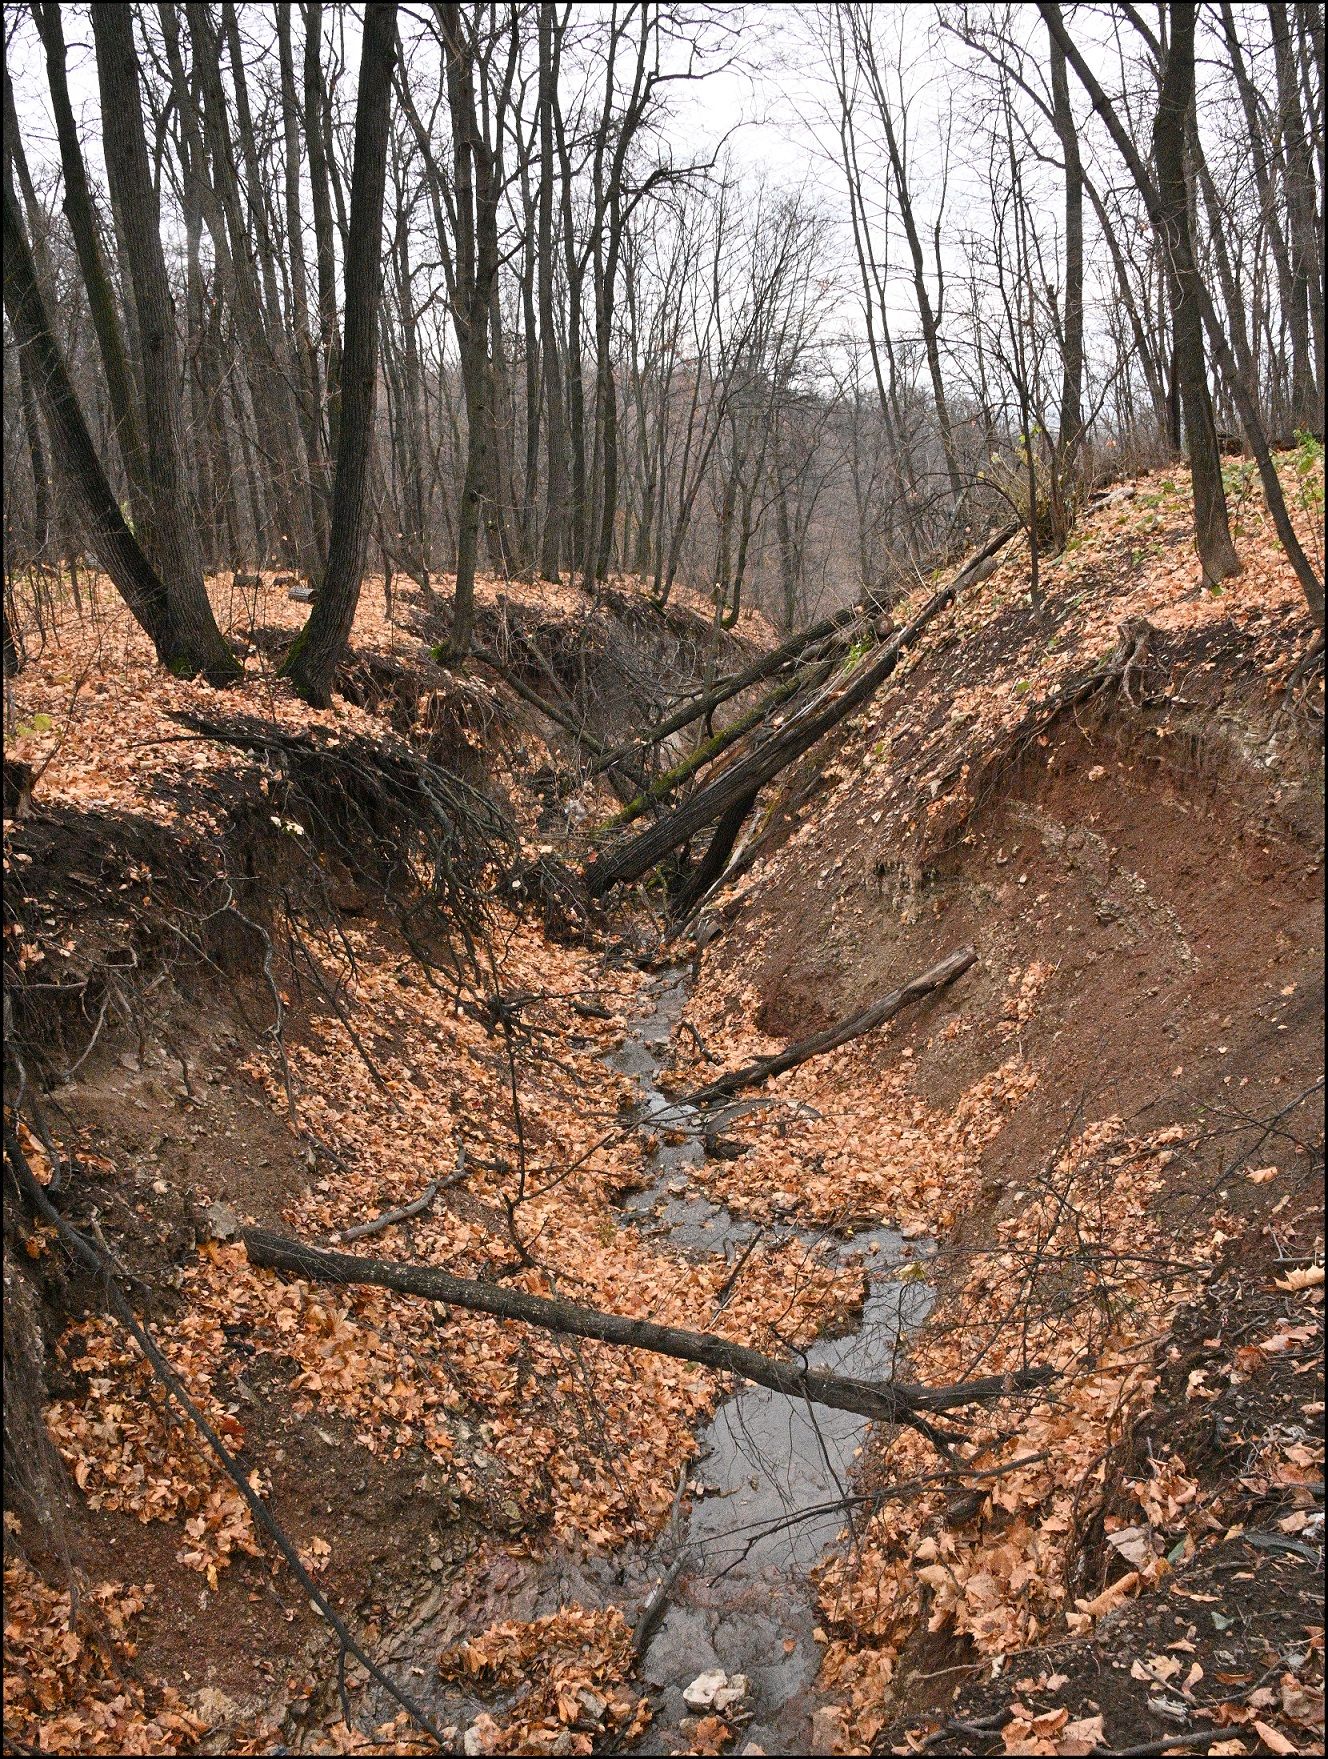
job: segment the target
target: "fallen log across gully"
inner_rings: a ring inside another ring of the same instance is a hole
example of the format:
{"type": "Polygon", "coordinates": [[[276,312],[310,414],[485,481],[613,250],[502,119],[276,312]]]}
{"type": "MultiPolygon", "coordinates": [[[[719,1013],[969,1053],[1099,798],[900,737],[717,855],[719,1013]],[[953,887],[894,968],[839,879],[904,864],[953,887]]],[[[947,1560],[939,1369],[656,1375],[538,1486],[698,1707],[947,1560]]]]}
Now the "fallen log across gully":
{"type": "Polygon", "coordinates": [[[1012,525],[994,536],[953,579],[932,596],[914,618],[847,676],[843,690],[826,701],[818,695],[775,728],[759,725],[750,730],[754,745],[646,830],[616,846],[602,850],[583,870],[583,882],[591,897],[603,897],[614,885],[639,878],[699,831],[715,821],[736,802],[764,786],[876,693],[932,622],[953,603],[955,596],[981,565],[1012,539],[1018,528],[1012,525]]]}
{"type": "Polygon", "coordinates": [[[913,1426],[939,1446],[957,1438],[955,1432],[929,1421],[932,1416],[1044,1385],[1054,1377],[1049,1367],[1033,1367],[962,1383],[937,1386],[855,1379],[773,1358],[726,1338],[581,1306],[501,1284],[462,1278],[428,1265],[387,1261],[321,1249],[265,1229],[251,1227],[240,1230],[251,1263],[313,1281],[343,1286],[370,1285],[559,1333],[669,1356],[735,1375],[788,1396],[889,1423],[913,1426]]]}
{"type": "Polygon", "coordinates": [[[977,960],[973,946],[965,946],[955,950],[922,974],[859,1012],[768,1057],[754,1061],[686,1095],[687,1103],[695,1106],[714,1102],[744,1089],[759,1085],[888,1021],[906,1007],[949,985],[977,960]]]}

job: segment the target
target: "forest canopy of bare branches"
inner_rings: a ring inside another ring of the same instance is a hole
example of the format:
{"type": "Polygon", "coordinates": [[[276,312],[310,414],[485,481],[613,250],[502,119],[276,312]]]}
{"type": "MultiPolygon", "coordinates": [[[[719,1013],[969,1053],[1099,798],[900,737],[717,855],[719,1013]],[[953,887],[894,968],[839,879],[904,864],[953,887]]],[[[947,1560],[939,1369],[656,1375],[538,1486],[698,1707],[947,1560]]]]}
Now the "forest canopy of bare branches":
{"type": "Polygon", "coordinates": [[[172,601],[192,664],[226,672],[197,599],[201,572],[282,567],[323,588],[331,547],[338,566],[314,622],[338,655],[362,567],[411,577],[428,598],[440,573],[459,575],[452,645],[466,649],[473,570],[600,584],[619,573],[645,577],[661,601],[678,581],[706,591],[729,622],[746,594],[789,629],[865,593],[885,599],[1012,510],[1054,552],[1096,478],[1188,450],[1200,489],[1198,546],[1214,581],[1237,566],[1215,473],[1217,453],[1321,435],[1323,382],[1323,22],[1313,5],[771,8],[640,3],[609,6],[7,6],[5,120],[7,208],[115,508],[91,513],[49,409],[48,369],[11,309],[4,350],[7,587],[28,565],[66,565],[117,508],[172,601]]]}

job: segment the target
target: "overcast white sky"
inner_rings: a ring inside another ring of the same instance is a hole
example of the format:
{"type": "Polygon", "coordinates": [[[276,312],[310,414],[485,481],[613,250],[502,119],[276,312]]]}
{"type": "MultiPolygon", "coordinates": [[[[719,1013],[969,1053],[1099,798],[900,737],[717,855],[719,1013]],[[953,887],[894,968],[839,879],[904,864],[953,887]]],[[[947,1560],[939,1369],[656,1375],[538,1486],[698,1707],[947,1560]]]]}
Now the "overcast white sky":
{"type": "MultiPolygon", "coordinates": [[[[833,130],[826,127],[826,105],[833,101],[815,39],[821,8],[794,4],[755,4],[712,7],[702,33],[713,70],[702,82],[675,84],[664,137],[677,160],[706,156],[723,143],[731,164],[741,175],[801,191],[842,228],[837,258],[845,294],[842,323],[856,329],[856,271],[851,271],[843,177],[837,162],[833,130]]],[[[972,74],[954,75],[962,51],[938,26],[936,6],[877,3],[872,12],[873,29],[901,68],[916,205],[924,225],[933,213],[947,175],[944,250],[952,266],[963,259],[966,235],[979,240],[992,229],[985,167],[971,106],[980,83],[972,74]]],[[[10,64],[27,152],[39,176],[59,176],[42,57],[27,7],[5,6],[10,64]]],[[[82,122],[90,166],[99,178],[99,121],[90,27],[84,5],[63,6],[72,101],[82,122]]],[[[327,7],[328,26],[343,31],[350,66],[342,91],[352,104],[361,8],[327,7]]],[[[271,44],[274,34],[270,5],[241,4],[242,29],[254,44],[271,44]]],[[[902,274],[902,247],[896,238],[888,246],[896,272],[899,322],[906,331],[917,323],[911,288],[902,274]]],[[[1047,194],[1046,237],[1058,236],[1058,191],[1055,173],[1030,161],[1029,175],[1047,194]]],[[[1032,6],[1016,8],[1016,25],[1040,44],[1042,27],[1032,6]]],[[[1105,26],[1103,12],[1080,8],[1075,28],[1101,33],[1105,26]]],[[[413,37],[422,26],[419,7],[401,7],[402,36],[413,37]]],[[[608,10],[596,0],[578,8],[577,19],[608,10]]],[[[1075,108],[1086,117],[1087,105],[1076,90],[1075,108]]]]}
{"type": "MultiPolygon", "coordinates": [[[[839,199],[836,167],[817,152],[806,122],[817,115],[827,94],[808,31],[815,7],[783,3],[717,7],[711,72],[694,84],[680,83],[673,88],[673,118],[665,133],[679,159],[710,151],[723,140],[738,168],[792,186],[811,185],[827,200],[839,199]]],[[[5,4],[9,63],[25,147],[35,170],[57,164],[42,52],[26,8],[5,4]]],[[[85,149],[93,169],[99,167],[99,111],[90,27],[85,6],[66,4],[61,7],[68,54],[68,76],[74,109],[84,129],[85,149]]],[[[917,75],[909,100],[922,113],[935,75],[926,65],[934,8],[920,4],[877,4],[877,13],[892,15],[889,28],[900,32],[917,75]]],[[[325,14],[344,13],[349,87],[353,91],[361,7],[326,7],[325,14]]],[[[269,7],[241,4],[246,33],[256,39],[272,36],[269,7]]],[[[412,30],[415,8],[401,7],[402,30],[412,30]]],[[[608,9],[597,4],[582,4],[580,13],[608,9]]]]}

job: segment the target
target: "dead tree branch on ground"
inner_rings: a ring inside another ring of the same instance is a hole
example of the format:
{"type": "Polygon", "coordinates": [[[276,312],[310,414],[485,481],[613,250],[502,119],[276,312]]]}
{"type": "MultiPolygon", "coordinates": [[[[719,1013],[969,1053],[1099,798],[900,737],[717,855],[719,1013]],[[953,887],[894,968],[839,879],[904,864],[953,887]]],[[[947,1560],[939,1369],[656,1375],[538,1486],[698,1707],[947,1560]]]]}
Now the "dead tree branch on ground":
{"type": "Polygon", "coordinates": [[[692,1105],[708,1104],[752,1086],[757,1086],[890,1020],[907,1006],[949,985],[977,960],[973,946],[963,946],[920,975],[863,1010],[792,1045],[774,1056],[758,1059],[688,1094],[686,1102],[692,1105]]]}
{"type": "Polygon", "coordinates": [[[265,1532],[277,1547],[315,1611],[324,1619],[339,1641],[341,1664],[349,1653],[418,1726],[437,1742],[441,1751],[451,1750],[437,1726],[409,1693],[392,1680],[357,1641],[328,1598],[307,1571],[294,1546],[250,1482],[249,1476],[221,1439],[189,1393],[188,1388],[134,1312],[120,1286],[118,1270],[109,1257],[55,1208],[33,1173],[14,1132],[5,1127],[5,1155],[18,1190],[28,1204],[55,1228],[70,1252],[100,1279],[110,1307],[129,1331],[148,1364],[198,1432],[244,1500],[259,1530],[265,1532]]]}
{"type": "Polygon", "coordinates": [[[1054,1371],[1045,1367],[1033,1367],[956,1385],[928,1386],[860,1380],[777,1360],[732,1340],[536,1295],[521,1289],[459,1277],[428,1265],[385,1261],[315,1248],[291,1237],[260,1228],[244,1228],[240,1233],[252,1264],[339,1286],[368,1284],[439,1303],[623,1347],[643,1349],[741,1377],[785,1395],[890,1423],[910,1425],[940,1447],[956,1438],[955,1431],[930,1422],[931,1416],[1047,1384],[1054,1371]]]}

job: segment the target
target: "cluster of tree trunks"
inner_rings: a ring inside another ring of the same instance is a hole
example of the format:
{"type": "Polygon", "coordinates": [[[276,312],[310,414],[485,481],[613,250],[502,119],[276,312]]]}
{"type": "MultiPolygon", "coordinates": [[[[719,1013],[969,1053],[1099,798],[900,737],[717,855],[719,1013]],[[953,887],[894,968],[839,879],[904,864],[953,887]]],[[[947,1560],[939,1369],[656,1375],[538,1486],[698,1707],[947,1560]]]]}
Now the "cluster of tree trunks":
{"type": "Polygon", "coordinates": [[[1196,513],[1195,536],[1206,573],[1218,580],[1239,564],[1231,547],[1215,432],[1210,446],[1211,398],[1206,376],[1203,340],[1205,336],[1240,416],[1244,439],[1256,461],[1267,504],[1280,542],[1302,586],[1310,612],[1320,629],[1324,624],[1324,589],[1292,523],[1255,394],[1245,378],[1197,263],[1190,229],[1183,157],[1186,124],[1193,107],[1195,71],[1195,9],[1184,0],[1173,0],[1168,7],[1168,44],[1165,52],[1157,45],[1163,68],[1153,145],[1157,177],[1151,175],[1121,116],[1071,38],[1057,0],[1037,0],[1048,31],[1076,75],[1126,163],[1158,238],[1163,241],[1176,304],[1177,369],[1189,432],[1196,513]]]}
{"type": "Polygon", "coordinates": [[[991,538],[954,578],[932,595],[915,617],[848,673],[843,689],[827,698],[816,697],[791,713],[781,726],[760,728],[746,754],[732,758],[719,775],[695,789],[686,799],[636,837],[598,853],[585,869],[583,879],[590,896],[603,896],[613,885],[638,878],[739,803],[752,800],[758,791],[876,693],[924,631],[946,610],[971,574],[1009,542],[1018,528],[1008,526],[991,538]]]}
{"type": "MultiPolygon", "coordinates": [[[[860,586],[874,589],[901,559],[958,539],[1004,495],[1025,508],[1036,599],[1045,502],[1055,542],[1073,519],[1104,401],[1115,396],[1121,438],[1136,431],[1132,383],[1141,374],[1159,429],[1189,452],[1202,577],[1213,585],[1238,569],[1218,452],[1237,424],[1313,616],[1322,625],[1323,586],[1280,489],[1269,436],[1323,432],[1323,29],[1312,7],[1121,9],[1108,23],[1156,86],[1137,118],[1045,0],[1036,31],[976,9],[945,10],[940,26],[984,67],[995,253],[969,269],[991,268],[991,301],[955,339],[958,282],[941,249],[952,196],[922,179],[886,10],[846,2],[807,15],[805,45],[831,77],[830,137],[845,179],[865,325],[863,354],[840,393],[815,383],[824,226],[798,199],[744,194],[712,161],[677,162],[653,148],[671,83],[700,76],[715,45],[646,0],[631,0],[604,19],[547,5],[511,14],[440,3],[418,12],[367,7],[353,131],[341,126],[343,44],[321,5],[275,8],[275,41],[259,42],[233,1],[91,8],[107,204],[93,184],[69,91],[62,7],[33,0],[59,159],[65,230],[27,162],[13,87],[5,78],[6,229],[17,264],[7,284],[16,382],[9,475],[24,479],[9,537],[40,556],[78,527],[173,669],[223,682],[239,673],[201,588],[204,569],[279,557],[321,588],[287,671],[312,702],[325,702],[348,636],[370,534],[384,557],[432,595],[439,547],[457,568],[448,659],[471,651],[476,569],[572,574],[595,590],[617,566],[648,577],[661,604],[679,577],[713,589],[717,622],[732,626],[754,568],[778,572],[784,622],[796,628],[807,580],[807,535],[830,496],[853,502],[860,586]],[[1117,299],[1106,320],[1117,363],[1096,378],[1084,350],[1085,202],[1096,219],[1117,299]],[[1250,167],[1248,198],[1214,165],[1196,66],[1230,93],[1229,120],[1250,167]],[[1045,237],[1022,167],[1037,128],[1063,174],[1062,245],[1045,237]],[[1095,182],[1080,141],[1084,97],[1128,170],[1132,192],[1095,182]],[[910,387],[895,332],[900,288],[915,307],[925,378],[910,387]],[[870,189],[880,176],[900,225],[904,257],[890,270],[870,189]],[[992,449],[1026,480],[993,491],[992,449]],[[675,67],[663,48],[675,31],[691,52],[675,67]]],[[[708,713],[744,685],[733,679],[685,713],[708,713]]]]}

